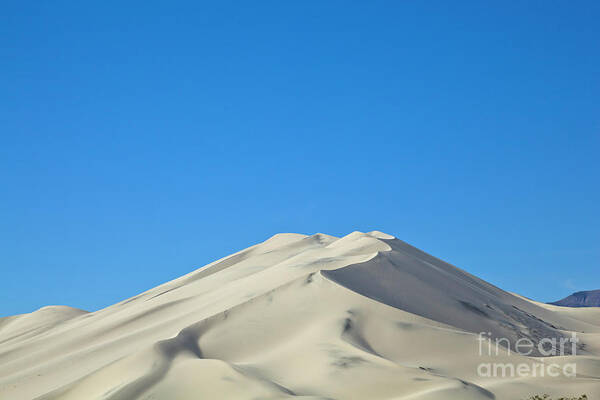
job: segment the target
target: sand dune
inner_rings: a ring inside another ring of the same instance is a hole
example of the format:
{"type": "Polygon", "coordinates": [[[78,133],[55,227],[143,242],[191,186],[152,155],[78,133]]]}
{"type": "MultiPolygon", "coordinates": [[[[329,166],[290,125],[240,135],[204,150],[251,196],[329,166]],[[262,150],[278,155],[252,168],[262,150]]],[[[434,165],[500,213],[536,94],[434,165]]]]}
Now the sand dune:
{"type": "Polygon", "coordinates": [[[327,235],[281,234],[130,299],[92,313],[66,307],[48,307],[29,314],[0,319],[0,399],[94,399],[117,400],[142,399],[435,399],[519,399],[538,392],[559,396],[587,393],[591,399],[600,397],[600,308],[572,309],[541,304],[504,291],[382,232],[354,232],[340,239],[327,235]],[[501,347],[499,354],[481,353],[480,332],[489,332],[492,339],[506,339],[506,346],[514,350],[520,338],[537,344],[547,338],[570,338],[574,331],[580,340],[575,350],[558,357],[543,357],[538,349],[526,357],[501,347]],[[489,363],[577,365],[577,377],[545,376],[495,377],[483,376],[477,368],[489,363]]]}

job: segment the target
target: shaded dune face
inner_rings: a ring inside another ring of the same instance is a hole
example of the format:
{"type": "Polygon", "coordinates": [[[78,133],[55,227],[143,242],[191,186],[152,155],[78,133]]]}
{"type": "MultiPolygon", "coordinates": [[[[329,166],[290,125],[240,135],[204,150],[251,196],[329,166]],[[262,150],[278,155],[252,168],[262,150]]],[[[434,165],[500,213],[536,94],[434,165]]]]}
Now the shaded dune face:
{"type": "Polygon", "coordinates": [[[52,307],[24,315],[0,319],[0,399],[101,399],[106,400],[195,399],[468,399],[515,399],[542,392],[559,396],[586,392],[590,395],[600,395],[600,313],[596,310],[571,310],[537,303],[504,291],[382,232],[354,232],[341,238],[325,235],[277,234],[270,239],[93,314],[66,307],[52,307]],[[581,360],[581,377],[564,379],[483,379],[476,371],[481,362],[533,362],[538,359],[515,354],[492,356],[478,353],[478,333],[489,332],[492,338],[505,338],[510,348],[522,337],[537,343],[543,338],[561,338],[577,332],[582,340],[576,356],[550,357],[564,363],[572,359],[581,360]]]}
{"type": "MultiPolygon", "coordinates": [[[[453,266],[431,256],[397,239],[385,241],[391,247],[391,251],[378,253],[376,257],[364,263],[356,264],[330,271],[325,271],[324,275],[334,281],[363,295],[388,305],[474,333],[486,332],[494,339],[507,338],[513,350],[516,341],[520,339],[529,339],[536,345],[532,355],[543,356],[537,349],[540,340],[546,338],[556,339],[558,343],[568,336],[559,328],[560,322],[549,312],[483,281],[453,266]]],[[[571,354],[573,349],[569,346],[565,346],[565,354],[571,354]]]]}

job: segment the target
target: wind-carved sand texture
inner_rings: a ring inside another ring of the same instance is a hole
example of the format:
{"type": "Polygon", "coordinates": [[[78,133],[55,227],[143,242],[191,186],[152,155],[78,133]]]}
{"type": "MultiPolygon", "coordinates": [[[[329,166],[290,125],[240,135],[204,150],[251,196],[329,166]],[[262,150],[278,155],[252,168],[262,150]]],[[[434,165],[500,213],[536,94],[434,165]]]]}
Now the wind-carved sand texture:
{"type": "Polygon", "coordinates": [[[294,399],[446,399],[519,399],[535,393],[548,393],[557,397],[587,393],[590,399],[600,398],[600,308],[573,309],[537,303],[502,290],[386,234],[354,232],[342,238],[325,235],[278,234],[264,242],[217,261],[184,276],[102,310],[91,313],[63,306],[46,307],[32,313],[0,319],[0,400],[48,399],[103,400],[294,399]],[[512,353],[503,347],[498,355],[480,354],[479,332],[489,332],[492,338],[506,338],[513,349],[517,340],[525,337],[535,343],[545,338],[568,338],[575,332],[580,340],[574,356],[569,346],[564,356],[543,357],[537,352],[528,357],[512,353]],[[481,377],[477,368],[482,363],[535,363],[577,363],[577,377],[481,377]]]}

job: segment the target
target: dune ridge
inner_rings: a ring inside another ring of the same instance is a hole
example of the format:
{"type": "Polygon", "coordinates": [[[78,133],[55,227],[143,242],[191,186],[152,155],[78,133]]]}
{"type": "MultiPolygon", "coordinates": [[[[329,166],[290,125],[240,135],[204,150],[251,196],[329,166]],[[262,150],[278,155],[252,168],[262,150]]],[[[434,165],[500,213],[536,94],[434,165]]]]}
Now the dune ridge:
{"type": "Polygon", "coordinates": [[[261,243],[221,259],[181,277],[99,311],[91,312],[61,307],[0,319],[0,399],[92,399],[115,400],[146,399],[451,399],[514,399],[541,392],[559,396],[586,393],[592,398],[600,395],[600,309],[577,309],[577,313],[565,308],[540,304],[502,290],[385,233],[374,231],[366,233],[354,232],[341,238],[325,235],[278,234],[261,243]],[[561,357],[544,357],[538,352],[526,357],[503,350],[500,355],[479,355],[479,333],[485,331],[493,338],[506,338],[512,350],[519,338],[538,342],[544,338],[564,338],[576,332],[581,339],[575,355],[568,353],[561,357]],[[575,361],[581,365],[577,377],[538,377],[492,378],[479,376],[477,366],[486,362],[524,363],[549,362],[563,364],[575,361]]]}

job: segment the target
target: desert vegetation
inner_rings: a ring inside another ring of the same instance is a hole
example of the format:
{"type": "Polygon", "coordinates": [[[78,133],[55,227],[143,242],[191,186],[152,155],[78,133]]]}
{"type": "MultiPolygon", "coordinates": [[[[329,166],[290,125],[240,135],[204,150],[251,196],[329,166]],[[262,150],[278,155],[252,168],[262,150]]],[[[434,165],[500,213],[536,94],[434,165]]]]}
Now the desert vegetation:
{"type": "MultiPolygon", "coordinates": [[[[543,395],[535,395],[528,398],[527,400],[554,400],[549,395],[545,394],[543,395]]],[[[562,397],[555,399],[558,400],[589,400],[587,395],[584,394],[578,397],[562,397]]]]}

